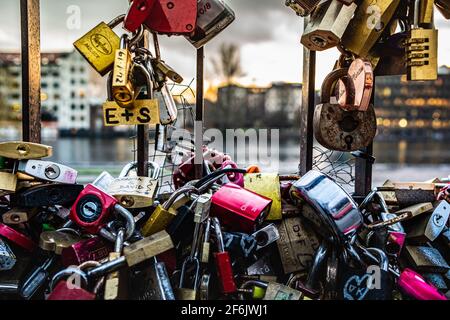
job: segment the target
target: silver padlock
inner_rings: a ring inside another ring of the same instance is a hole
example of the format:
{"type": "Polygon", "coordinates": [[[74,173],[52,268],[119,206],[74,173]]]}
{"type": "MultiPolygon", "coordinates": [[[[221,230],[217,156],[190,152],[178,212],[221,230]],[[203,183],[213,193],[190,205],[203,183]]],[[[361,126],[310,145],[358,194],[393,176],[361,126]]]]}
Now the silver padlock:
{"type": "Polygon", "coordinates": [[[280,239],[280,234],[277,228],[274,224],[271,224],[259,230],[252,234],[252,236],[256,239],[257,245],[256,251],[266,247],[280,239]]]}
{"type": "Polygon", "coordinates": [[[53,162],[38,160],[23,160],[19,162],[18,171],[42,180],[53,182],[63,183],[68,184],[75,184],[77,178],[78,172],[72,168],[59,164],[53,162]]]}
{"type": "Polygon", "coordinates": [[[7,243],[0,239],[0,271],[5,271],[10,270],[13,268],[17,261],[16,257],[10,248],[7,243]]]}
{"type": "Polygon", "coordinates": [[[116,179],[109,185],[107,193],[115,197],[120,203],[120,204],[126,208],[144,208],[152,205],[155,198],[159,183],[159,178],[161,171],[160,166],[154,162],[149,162],[148,166],[150,177],[146,177],[130,176],[131,171],[137,168],[137,162],[131,162],[125,166],[117,179],[116,179]]]}
{"type": "Polygon", "coordinates": [[[165,83],[159,91],[155,91],[155,98],[159,101],[160,115],[160,120],[161,124],[165,125],[172,124],[176,121],[177,117],[177,112],[178,112],[176,104],[172,95],[167,85],[165,83]]]}
{"type": "Polygon", "coordinates": [[[338,45],[357,7],[358,6],[354,3],[348,6],[334,0],[329,0],[319,4],[312,14],[309,22],[305,29],[301,39],[301,43],[310,50],[321,51],[334,47],[338,45]]]}

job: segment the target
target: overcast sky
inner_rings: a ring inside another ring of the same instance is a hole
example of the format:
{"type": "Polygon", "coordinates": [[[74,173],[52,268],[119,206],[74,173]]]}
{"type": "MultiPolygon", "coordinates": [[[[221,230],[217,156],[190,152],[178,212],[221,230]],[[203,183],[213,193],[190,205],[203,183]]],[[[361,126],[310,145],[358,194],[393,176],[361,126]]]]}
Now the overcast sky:
{"type": "MultiPolygon", "coordinates": [[[[206,47],[207,59],[216,52],[218,46],[223,42],[232,42],[238,44],[241,48],[243,69],[247,75],[241,81],[247,84],[253,83],[263,85],[275,81],[301,82],[302,48],[300,41],[303,20],[295,15],[293,11],[284,5],[285,0],[226,0],[236,13],[236,21],[220,35],[211,41],[206,47]]],[[[67,51],[72,49],[72,43],[91,28],[101,21],[107,22],[116,16],[126,12],[128,0],[41,0],[41,17],[42,21],[41,38],[43,51],[67,51]],[[78,5],[81,10],[81,28],[73,30],[67,29],[67,21],[69,17],[67,10],[70,5],[78,5]]],[[[182,37],[162,37],[161,42],[162,55],[166,62],[173,66],[187,79],[193,78],[195,74],[195,49],[182,37]]],[[[0,21],[0,51],[9,50],[19,50],[20,38],[19,0],[2,0],[2,17],[0,21]]],[[[445,64],[450,65],[450,24],[437,11],[436,16],[436,24],[439,29],[439,64],[445,64]]],[[[319,83],[331,69],[338,55],[337,50],[331,49],[318,54],[318,68],[317,79],[319,83]]],[[[208,78],[215,78],[212,70],[208,68],[208,78]]]]}

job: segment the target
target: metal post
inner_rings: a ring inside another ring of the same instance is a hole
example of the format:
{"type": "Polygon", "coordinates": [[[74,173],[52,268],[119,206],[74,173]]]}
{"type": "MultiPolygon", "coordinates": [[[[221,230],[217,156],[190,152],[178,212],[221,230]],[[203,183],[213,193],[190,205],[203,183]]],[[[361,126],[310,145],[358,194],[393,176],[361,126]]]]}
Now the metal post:
{"type": "MultiPolygon", "coordinates": [[[[138,166],[137,170],[138,176],[145,177],[149,176],[148,175],[149,149],[149,125],[137,125],[137,158],[138,166]]],[[[149,38],[150,36],[150,32],[146,30],[142,39],[139,45],[149,49],[150,40],[149,38]]]]}
{"type": "MultiPolygon", "coordinates": [[[[300,160],[299,169],[300,175],[303,175],[312,169],[313,161],[313,145],[314,141],[313,136],[313,120],[315,104],[315,79],[316,57],[316,51],[311,51],[305,47],[303,50],[303,73],[302,96],[302,104],[300,110],[300,160]]],[[[309,19],[305,17],[304,22],[304,27],[306,27],[309,19]]]]}
{"type": "Polygon", "coordinates": [[[41,81],[41,65],[40,42],[40,0],[20,0],[21,14],[21,48],[22,72],[22,140],[30,142],[41,143],[41,89],[40,85],[41,81]]]}
{"type": "Polygon", "coordinates": [[[203,130],[204,108],[204,47],[202,47],[197,50],[197,56],[196,93],[196,103],[195,122],[194,129],[195,151],[195,176],[197,180],[203,177],[203,130]]]}

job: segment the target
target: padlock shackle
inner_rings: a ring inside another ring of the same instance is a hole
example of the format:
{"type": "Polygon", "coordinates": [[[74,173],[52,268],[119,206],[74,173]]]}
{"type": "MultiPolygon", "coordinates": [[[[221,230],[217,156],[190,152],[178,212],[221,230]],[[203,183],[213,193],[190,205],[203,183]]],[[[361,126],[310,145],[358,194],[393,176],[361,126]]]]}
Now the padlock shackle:
{"type": "Polygon", "coordinates": [[[188,193],[193,193],[191,192],[198,194],[200,193],[198,189],[193,186],[185,186],[181,188],[172,193],[172,194],[166,202],[162,205],[164,210],[169,210],[170,208],[180,195],[188,193]]]}
{"type": "Polygon", "coordinates": [[[58,282],[64,277],[70,277],[74,275],[76,275],[82,280],[84,285],[87,286],[88,282],[88,277],[86,273],[77,267],[71,267],[64,269],[55,274],[51,280],[49,285],[50,291],[54,291],[53,290],[58,282]]]}
{"type": "Polygon", "coordinates": [[[225,248],[223,236],[220,223],[218,218],[216,217],[212,217],[211,220],[212,227],[214,228],[214,232],[216,236],[216,238],[218,250],[221,253],[225,252],[225,248]]]}
{"type": "Polygon", "coordinates": [[[184,285],[187,267],[190,263],[194,263],[195,265],[194,287],[193,289],[195,290],[198,288],[200,272],[200,263],[198,259],[194,257],[188,256],[184,261],[182,265],[180,279],[179,284],[179,288],[185,288],[184,285]]]}
{"type": "Polygon", "coordinates": [[[385,252],[378,248],[367,248],[367,252],[374,254],[378,256],[378,260],[379,264],[381,270],[388,272],[389,264],[389,260],[385,252]]]}
{"type": "MultiPolygon", "coordinates": [[[[149,70],[141,63],[136,63],[133,68],[133,72],[138,71],[140,71],[144,77],[146,81],[147,97],[147,99],[154,99],[154,95],[153,88],[154,88],[152,75],[151,74],[149,70]]],[[[147,65],[150,67],[151,63],[150,65],[147,65]]]]}
{"type": "Polygon", "coordinates": [[[130,211],[125,208],[119,204],[115,204],[114,209],[119,215],[125,219],[126,223],[126,230],[125,239],[127,240],[135,233],[135,229],[136,227],[134,218],[130,211]]]}
{"type": "Polygon", "coordinates": [[[125,231],[127,231],[123,228],[121,228],[117,231],[116,240],[114,246],[114,252],[121,254],[124,247],[124,243],[125,231]]]}
{"type": "MultiPolygon", "coordinates": [[[[148,171],[151,167],[153,169],[152,172],[151,178],[155,180],[157,180],[158,179],[160,175],[162,170],[158,163],[157,163],[153,161],[149,161],[147,165],[148,171]]],[[[134,161],[129,163],[128,163],[122,170],[118,178],[123,178],[127,177],[130,172],[134,169],[137,169],[138,165],[138,161],[134,161]]]]}
{"type": "Polygon", "coordinates": [[[348,68],[340,68],[334,70],[326,76],[322,84],[321,91],[321,104],[329,103],[331,98],[332,92],[336,85],[339,80],[342,80],[346,91],[346,105],[354,105],[355,101],[355,88],[353,82],[353,80],[349,77],[348,72],[348,68]]]}
{"type": "Polygon", "coordinates": [[[112,20],[108,23],[106,24],[112,29],[113,29],[119,25],[121,23],[123,23],[126,15],[125,14],[121,14],[112,20]]]}

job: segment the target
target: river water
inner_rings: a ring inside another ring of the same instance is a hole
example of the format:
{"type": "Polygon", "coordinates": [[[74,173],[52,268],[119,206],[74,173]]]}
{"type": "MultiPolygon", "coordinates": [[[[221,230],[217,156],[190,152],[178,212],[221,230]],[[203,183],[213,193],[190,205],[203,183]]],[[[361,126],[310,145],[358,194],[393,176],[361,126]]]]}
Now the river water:
{"type": "MultiPolygon", "coordinates": [[[[373,171],[374,186],[379,185],[387,179],[402,181],[423,181],[437,177],[445,177],[450,175],[450,150],[445,142],[437,141],[422,142],[401,140],[396,142],[374,142],[374,153],[376,160],[373,171]]],[[[106,139],[60,138],[56,140],[48,140],[42,142],[54,147],[54,155],[50,160],[68,165],[83,171],[89,171],[84,176],[83,182],[87,182],[98,173],[105,169],[117,174],[122,166],[134,159],[133,151],[133,140],[124,138],[106,139]]],[[[280,141],[279,154],[272,155],[270,166],[265,162],[260,162],[255,158],[260,150],[255,145],[248,145],[235,151],[236,153],[228,151],[233,155],[247,155],[246,161],[237,161],[242,166],[257,162],[264,170],[278,171],[283,174],[297,172],[300,151],[297,141],[290,139],[280,141]]]]}

